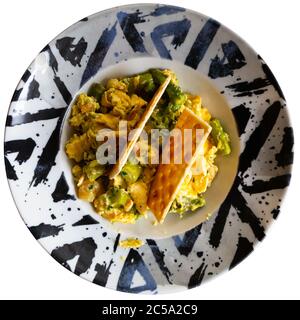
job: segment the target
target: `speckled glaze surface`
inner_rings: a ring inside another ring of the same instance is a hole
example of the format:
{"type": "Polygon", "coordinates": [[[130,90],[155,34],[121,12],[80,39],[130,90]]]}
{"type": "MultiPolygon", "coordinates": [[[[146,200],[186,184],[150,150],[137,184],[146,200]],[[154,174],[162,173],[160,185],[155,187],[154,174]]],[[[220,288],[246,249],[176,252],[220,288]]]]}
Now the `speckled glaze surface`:
{"type": "Polygon", "coordinates": [[[5,164],[10,187],[17,206],[24,221],[33,235],[50,254],[65,267],[81,277],[105,287],[132,293],[161,293],[195,287],[224,270],[232,269],[252,251],[256,243],[263,240],[266,230],[279,213],[282,198],[290,180],[293,157],[293,132],[289,122],[285,100],[278,84],[266,63],[242,39],[215,20],[183,8],[153,4],[140,4],[115,8],[95,14],[78,22],[60,34],[44,48],[25,72],[13,96],[7,117],[5,137],[5,164]],[[153,57],[177,61],[206,76],[224,97],[230,106],[236,122],[240,141],[240,150],[238,170],[230,191],[211,219],[182,234],[162,239],[145,239],[145,245],[138,249],[125,249],[118,246],[118,242],[123,236],[95,219],[85,211],[76,195],[69,167],[65,165],[64,147],[60,140],[70,103],[81,87],[105,67],[140,57],[153,57]]]}

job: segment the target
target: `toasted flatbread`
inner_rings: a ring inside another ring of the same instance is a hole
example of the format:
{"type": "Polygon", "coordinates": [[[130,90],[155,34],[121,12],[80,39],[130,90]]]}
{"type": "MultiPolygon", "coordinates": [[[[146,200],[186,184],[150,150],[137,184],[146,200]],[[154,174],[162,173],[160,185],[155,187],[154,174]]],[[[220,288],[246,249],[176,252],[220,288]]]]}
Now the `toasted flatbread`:
{"type": "Polygon", "coordinates": [[[167,87],[171,79],[171,76],[168,76],[165,80],[160,86],[147,106],[147,107],[141,118],[137,124],[136,129],[132,138],[128,143],[126,148],[122,151],[116,163],[109,174],[109,178],[112,179],[116,177],[121,171],[123,167],[126,163],[129,156],[135,144],[140,136],[142,131],[153,112],[157,104],[161,98],[167,87]]]}
{"type": "Polygon", "coordinates": [[[168,150],[163,149],[163,155],[165,151],[170,157],[170,164],[165,164],[161,163],[158,167],[156,174],[151,186],[148,199],[148,206],[155,216],[158,222],[162,223],[164,220],[186,176],[194,162],[198,153],[203,146],[211,130],[210,126],[196,115],[189,109],[185,108],[179,118],[175,128],[180,129],[182,137],[185,129],[192,129],[192,137],[190,157],[186,160],[185,156],[187,151],[186,151],[183,143],[178,144],[181,150],[176,149],[179,147],[175,144],[176,136],[171,140],[169,145],[167,146],[168,150]],[[196,136],[196,129],[204,129],[204,134],[200,142],[197,143],[196,136]],[[174,160],[178,151],[181,151],[182,162],[179,164],[174,160]]]}

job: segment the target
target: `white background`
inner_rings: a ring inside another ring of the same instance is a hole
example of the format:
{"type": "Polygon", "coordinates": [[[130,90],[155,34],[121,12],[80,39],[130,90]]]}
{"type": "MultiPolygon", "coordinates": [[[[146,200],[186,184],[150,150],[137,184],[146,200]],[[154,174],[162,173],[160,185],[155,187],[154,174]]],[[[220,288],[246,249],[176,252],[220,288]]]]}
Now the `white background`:
{"type": "MultiPolygon", "coordinates": [[[[144,296],[135,296],[106,289],[88,282],[72,274],[52,259],[35,240],[27,229],[20,217],[12,199],[6,180],[3,157],[3,148],[1,147],[0,156],[0,205],[1,209],[0,232],[0,298],[7,299],[150,299],[156,298],[175,299],[271,299],[300,298],[300,251],[299,247],[300,223],[299,197],[300,183],[298,148],[296,151],[292,182],[279,218],[269,231],[266,238],[247,259],[232,271],[224,274],[196,289],[158,297],[144,296]]],[[[300,42],[299,33],[300,27],[298,1],[227,0],[223,1],[208,0],[196,1],[170,1],[164,3],[184,6],[215,18],[236,32],[250,44],[264,59],[272,69],[286,97],[295,132],[296,145],[299,139],[300,129],[299,121],[300,111],[300,42]]],[[[110,7],[130,3],[135,1],[103,1],[99,0],[79,1],[75,0],[69,1],[64,0],[38,1],[30,0],[22,1],[10,0],[1,2],[1,17],[0,22],[1,38],[0,61],[0,125],[1,145],[6,114],[14,89],[24,71],[36,55],[50,40],[67,27],[83,17],[110,7]]]]}

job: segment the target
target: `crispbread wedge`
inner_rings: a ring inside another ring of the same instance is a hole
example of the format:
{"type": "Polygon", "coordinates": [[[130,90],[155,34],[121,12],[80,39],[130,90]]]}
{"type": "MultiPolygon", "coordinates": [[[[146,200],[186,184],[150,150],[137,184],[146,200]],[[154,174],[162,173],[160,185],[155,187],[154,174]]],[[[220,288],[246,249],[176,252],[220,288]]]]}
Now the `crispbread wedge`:
{"type": "Polygon", "coordinates": [[[181,129],[182,138],[185,129],[192,129],[192,145],[191,143],[192,150],[190,158],[186,162],[184,157],[187,151],[185,150],[184,143],[180,144],[182,161],[178,165],[174,159],[177,153],[175,142],[176,136],[170,142],[168,150],[164,149],[163,153],[166,152],[170,155],[170,164],[165,164],[161,163],[158,168],[150,189],[148,200],[148,206],[155,216],[158,222],[162,223],[164,220],[186,176],[208,136],[212,128],[205,122],[197,116],[189,109],[185,108],[179,118],[175,128],[181,129]],[[204,129],[204,135],[200,143],[197,144],[196,137],[196,129],[204,129]]]}
{"type": "Polygon", "coordinates": [[[116,177],[120,172],[125,164],[128,158],[144,127],[151,115],[157,104],[161,98],[167,87],[171,79],[171,76],[168,76],[165,80],[160,86],[149,103],[145,111],[136,126],[136,129],[132,138],[128,143],[126,148],[122,151],[116,163],[109,174],[109,178],[112,179],[116,177]]]}

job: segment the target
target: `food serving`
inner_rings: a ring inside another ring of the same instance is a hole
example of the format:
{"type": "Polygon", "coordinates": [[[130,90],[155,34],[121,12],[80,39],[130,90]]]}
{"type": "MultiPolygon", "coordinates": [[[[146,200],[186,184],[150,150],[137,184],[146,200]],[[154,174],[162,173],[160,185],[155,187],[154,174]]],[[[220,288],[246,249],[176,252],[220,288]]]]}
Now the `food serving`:
{"type": "Polygon", "coordinates": [[[206,107],[202,105],[201,96],[182,91],[175,73],[170,70],[151,69],[145,72],[127,77],[109,79],[104,82],[94,83],[86,93],[79,94],[72,108],[69,123],[73,131],[71,138],[66,142],[66,155],[73,161],[72,172],[76,184],[78,197],[91,203],[98,214],[111,222],[134,223],[140,218],[147,216],[147,212],[152,211],[158,222],[162,223],[168,213],[177,214],[182,217],[205,205],[205,192],[211,185],[218,172],[218,168],[215,162],[216,157],[229,155],[231,151],[230,138],[223,128],[219,119],[214,118],[206,107]],[[181,152],[181,164],[175,161],[177,149],[175,144],[176,136],[175,132],[182,132],[189,128],[192,133],[190,138],[191,152],[187,160],[183,157],[187,154],[184,144],[179,148],[181,152]],[[112,152],[111,158],[104,153],[99,157],[99,148],[107,143],[108,136],[103,140],[100,132],[112,133],[119,139],[116,145],[118,152],[112,152]],[[150,144],[152,130],[158,130],[161,134],[156,145],[150,144]],[[196,129],[204,130],[201,142],[197,144],[196,129]],[[168,153],[171,163],[163,163],[163,155],[168,153]],[[106,159],[115,158],[115,163],[103,162],[104,154],[106,159]],[[121,121],[126,121],[126,127],[120,130],[121,121]],[[124,140],[129,141],[123,148],[119,147],[124,140]],[[148,138],[143,137],[142,132],[148,133],[148,138]],[[148,160],[159,159],[156,162],[148,160]],[[121,130],[126,132],[124,137],[121,130]],[[165,142],[169,137],[169,144],[165,142]]]}

